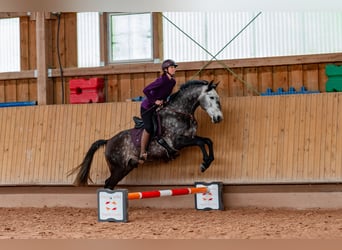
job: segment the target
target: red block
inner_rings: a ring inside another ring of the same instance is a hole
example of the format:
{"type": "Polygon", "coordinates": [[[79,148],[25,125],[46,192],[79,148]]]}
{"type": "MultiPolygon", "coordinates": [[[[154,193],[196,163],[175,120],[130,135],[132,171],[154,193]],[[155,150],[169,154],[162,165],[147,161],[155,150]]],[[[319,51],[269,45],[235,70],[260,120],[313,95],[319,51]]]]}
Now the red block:
{"type": "Polygon", "coordinates": [[[105,101],[104,88],[104,79],[102,78],[92,78],[88,79],[74,79],[70,80],[70,103],[74,104],[79,103],[98,103],[103,102],[105,101]]]}

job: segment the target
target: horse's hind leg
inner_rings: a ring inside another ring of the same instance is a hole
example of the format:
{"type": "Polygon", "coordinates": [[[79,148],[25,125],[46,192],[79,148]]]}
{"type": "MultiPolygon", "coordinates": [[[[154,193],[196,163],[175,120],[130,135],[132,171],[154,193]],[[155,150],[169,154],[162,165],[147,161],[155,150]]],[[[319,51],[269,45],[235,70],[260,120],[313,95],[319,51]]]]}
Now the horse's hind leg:
{"type": "Polygon", "coordinates": [[[106,179],[105,183],[104,188],[111,189],[113,190],[118,183],[127,175],[136,167],[138,166],[138,162],[134,160],[130,160],[127,166],[126,167],[122,167],[117,165],[108,163],[110,171],[111,174],[109,178],[106,179]]]}

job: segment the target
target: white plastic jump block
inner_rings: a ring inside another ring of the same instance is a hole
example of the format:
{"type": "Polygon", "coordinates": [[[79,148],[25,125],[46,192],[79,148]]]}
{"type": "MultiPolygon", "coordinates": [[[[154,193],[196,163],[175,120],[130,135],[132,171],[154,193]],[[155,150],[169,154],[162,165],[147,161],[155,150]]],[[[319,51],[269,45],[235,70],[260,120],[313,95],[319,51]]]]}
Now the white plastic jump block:
{"type": "Polygon", "coordinates": [[[105,222],[105,221],[114,222],[128,222],[128,216],[127,212],[128,202],[127,197],[128,193],[127,190],[120,189],[116,190],[103,189],[99,189],[97,193],[98,195],[98,221],[105,222]]]}
{"type": "Polygon", "coordinates": [[[195,196],[195,208],[198,210],[224,210],[224,208],[222,196],[222,192],[223,184],[220,182],[205,183],[203,182],[196,182],[195,185],[196,188],[203,187],[207,187],[208,191],[205,193],[196,193],[195,196]]]}
{"type": "Polygon", "coordinates": [[[101,222],[105,221],[122,222],[128,222],[128,200],[137,199],[156,198],[164,196],[173,196],[195,194],[195,206],[197,210],[223,210],[222,193],[222,183],[218,182],[207,183],[201,182],[196,182],[195,187],[166,190],[160,190],[140,192],[130,193],[124,189],[113,190],[103,189],[98,189],[98,220],[101,222]]]}

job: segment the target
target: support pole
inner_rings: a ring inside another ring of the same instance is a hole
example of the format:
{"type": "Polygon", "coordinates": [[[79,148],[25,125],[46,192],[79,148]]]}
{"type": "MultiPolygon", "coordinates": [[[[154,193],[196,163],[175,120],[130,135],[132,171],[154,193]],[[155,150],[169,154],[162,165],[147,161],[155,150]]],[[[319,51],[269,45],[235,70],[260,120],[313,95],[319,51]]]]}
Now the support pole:
{"type": "Polygon", "coordinates": [[[47,37],[45,12],[36,12],[36,40],[37,68],[37,93],[38,105],[44,105],[49,104],[48,97],[49,90],[48,83],[48,61],[47,54],[48,50],[47,41],[47,37]]]}

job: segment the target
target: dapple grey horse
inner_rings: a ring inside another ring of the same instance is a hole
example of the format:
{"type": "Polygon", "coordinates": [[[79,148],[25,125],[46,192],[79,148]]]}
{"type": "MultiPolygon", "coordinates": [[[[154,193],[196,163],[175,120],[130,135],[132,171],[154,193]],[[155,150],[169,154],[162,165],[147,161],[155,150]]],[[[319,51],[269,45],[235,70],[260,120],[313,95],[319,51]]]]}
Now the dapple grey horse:
{"type": "MultiPolygon", "coordinates": [[[[171,95],[168,101],[162,108],[157,108],[156,115],[158,122],[159,130],[151,140],[148,149],[148,158],[145,164],[149,161],[160,160],[171,160],[178,156],[180,150],[186,147],[197,146],[201,149],[203,156],[203,160],[199,167],[203,173],[210,165],[214,159],[213,143],[211,139],[196,135],[197,129],[197,122],[194,116],[195,110],[200,106],[210,116],[212,123],[217,123],[223,121],[223,115],[221,109],[220,100],[216,90],[217,83],[210,82],[203,80],[192,80],[183,84],[178,91],[171,95]],[[208,149],[207,153],[206,145],[208,149]]],[[[77,186],[84,186],[88,184],[90,169],[94,154],[99,147],[106,145],[105,156],[110,172],[110,176],[105,182],[104,188],[112,189],[127,175],[135,168],[139,166],[138,159],[140,151],[140,135],[143,128],[138,128],[134,127],[120,132],[107,140],[102,139],[94,142],[91,146],[86,154],[82,163],[71,171],[69,175],[79,171],[73,184],[77,186]]]]}

